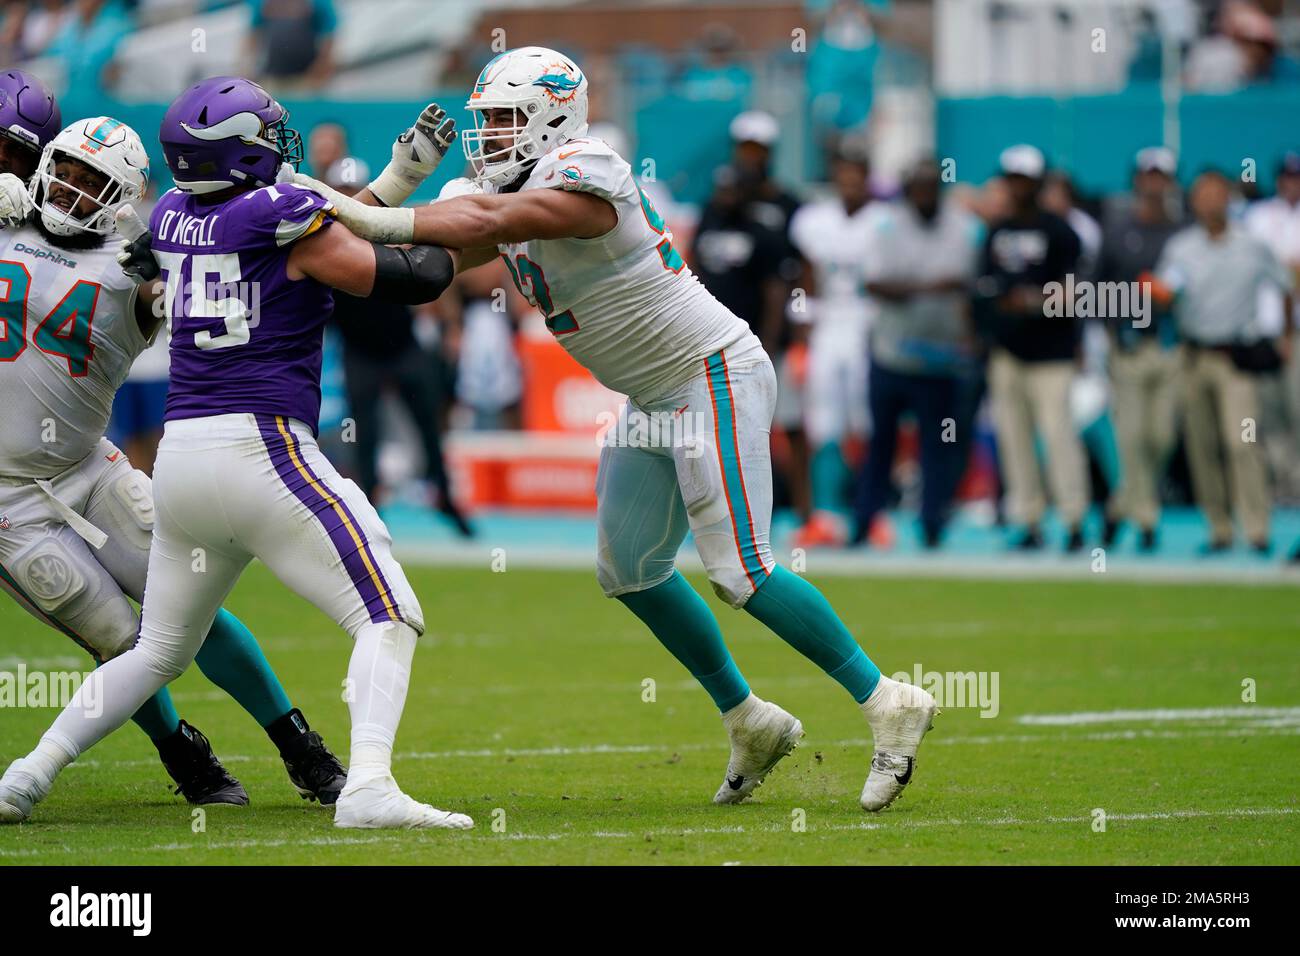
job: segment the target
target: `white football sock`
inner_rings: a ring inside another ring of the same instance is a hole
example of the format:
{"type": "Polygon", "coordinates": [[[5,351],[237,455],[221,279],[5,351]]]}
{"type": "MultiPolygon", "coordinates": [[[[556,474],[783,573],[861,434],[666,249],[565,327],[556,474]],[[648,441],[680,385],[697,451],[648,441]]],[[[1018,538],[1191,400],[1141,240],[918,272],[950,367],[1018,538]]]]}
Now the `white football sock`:
{"type": "Polygon", "coordinates": [[[88,676],[69,703],[56,719],[41,742],[52,739],[72,754],[63,765],[90,749],[97,742],[127,722],[145,702],[165,684],[168,678],[153,665],[150,655],[139,645],[105,663],[88,676]]]}
{"type": "Polygon", "coordinates": [[[407,695],[414,652],[418,637],[414,629],[404,623],[366,624],[357,631],[348,672],[350,699],[351,730],[350,781],[390,773],[393,745],[407,695]]]}

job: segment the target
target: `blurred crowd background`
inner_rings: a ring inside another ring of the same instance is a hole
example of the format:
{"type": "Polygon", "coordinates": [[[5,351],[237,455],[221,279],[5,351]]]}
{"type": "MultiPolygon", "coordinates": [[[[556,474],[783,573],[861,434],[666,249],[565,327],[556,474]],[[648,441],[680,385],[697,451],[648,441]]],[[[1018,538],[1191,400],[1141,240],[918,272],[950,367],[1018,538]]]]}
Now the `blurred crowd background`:
{"type": "MultiPolygon", "coordinates": [[[[696,274],[765,341],[783,382],[772,442],[782,528],[794,547],[1083,551],[1101,544],[1142,554],[1233,555],[1246,561],[1290,556],[1300,495],[1300,356],[1294,355],[1293,286],[1300,269],[1300,137],[1290,120],[1300,106],[1300,3],[1258,0],[703,0],[496,0],[9,0],[0,5],[0,47],[7,63],[33,70],[58,90],[65,119],[110,113],[136,127],[157,159],[156,127],[168,100],[194,79],[229,72],[256,77],[289,107],[308,144],[305,170],[337,186],[355,188],[386,162],[391,140],[433,98],[457,115],[482,64],[507,46],[550,45],[576,58],[590,78],[593,131],[626,156],[696,274]],[[1151,303],[1137,323],[1138,297],[1119,315],[1046,316],[1045,286],[1123,283],[1151,303]]],[[[379,503],[442,508],[454,533],[473,535],[476,514],[503,508],[582,512],[592,509],[598,428],[619,401],[568,359],[500,265],[472,271],[430,308],[385,308],[341,297],[329,341],[321,443],[379,503]]],[[[162,346],[143,355],[115,409],[114,436],[147,469],[160,431],[168,361],[162,346]]],[[[417,201],[466,170],[456,150],[417,201]]],[[[154,193],[169,186],[157,161],[154,193]]]]}

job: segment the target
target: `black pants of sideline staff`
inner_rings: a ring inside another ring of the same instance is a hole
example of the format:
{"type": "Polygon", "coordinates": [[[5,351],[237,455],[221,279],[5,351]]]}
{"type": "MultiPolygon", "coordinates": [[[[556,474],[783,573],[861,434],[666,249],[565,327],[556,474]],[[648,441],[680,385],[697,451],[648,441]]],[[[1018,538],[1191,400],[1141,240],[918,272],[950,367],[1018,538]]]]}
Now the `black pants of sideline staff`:
{"type": "Polygon", "coordinates": [[[345,348],[344,365],[347,397],[351,414],[356,424],[356,463],[358,482],[372,502],[378,489],[377,459],[380,435],[380,401],[385,385],[391,383],[410,414],[418,430],[424,453],[426,478],[448,501],[449,491],[439,429],[441,410],[440,378],[434,357],[421,349],[413,348],[392,359],[375,359],[345,348]]]}
{"type": "Polygon", "coordinates": [[[908,412],[915,418],[919,434],[922,487],[920,520],[926,547],[938,546],[958,477],[956,429],[959,425],[959,378],[955,376],[906,373],[892,371],[871,362],[868,396],[873,428],[866,458],[858,475],[854,506],[854,542],[864,541],[874,516],[887,506],[891,491],[891,472],[896,449],[900,421],[908,412]]]}

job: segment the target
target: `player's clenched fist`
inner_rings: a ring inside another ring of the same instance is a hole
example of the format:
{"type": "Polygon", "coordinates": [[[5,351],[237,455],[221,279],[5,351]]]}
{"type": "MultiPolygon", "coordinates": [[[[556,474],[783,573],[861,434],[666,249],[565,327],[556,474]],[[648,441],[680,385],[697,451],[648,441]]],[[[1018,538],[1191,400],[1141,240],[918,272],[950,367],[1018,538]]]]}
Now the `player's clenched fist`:
{"type": "Polygon", "coordinates": [[[455,121],[435,102],[424,109],[414,124],[399,136],[393,146],[391,162],[370,186],[370,191],[387,206],[400,206],[435,170],[456,138],[455,121]]]}
{"type": "Polygon", "coordinates": [[[0,177],[0,226],[12,229],[23,224],[34,209],[26,186],[20,178],[11,173],[2,173],[0,177]]]}

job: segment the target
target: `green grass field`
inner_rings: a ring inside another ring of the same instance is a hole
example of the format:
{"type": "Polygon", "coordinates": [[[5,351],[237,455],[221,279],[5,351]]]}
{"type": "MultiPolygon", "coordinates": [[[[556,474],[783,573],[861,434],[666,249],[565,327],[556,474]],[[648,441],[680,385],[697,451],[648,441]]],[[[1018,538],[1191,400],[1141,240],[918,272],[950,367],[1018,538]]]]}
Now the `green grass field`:
{"type": "MultiPolygon", "coordinates": [[[[192,669],[174,686],[179,712],[205,731],[252,796],[250,808],[211,808],[199,833],[189,807],[172,795],[151,747],[133,725],[114,734],[66,772],[31,824],[0,829],[0,862],[8,864],[435,863],[1262,864],[1300,863],[1300,601],[1294,588],[1132,584],[1092,579],[1075,583],[827,578],[818,581],[886,673],[914,670],[998,672],[1001,709],[995,719],[949,704],[922,748],[916,778],[893,809],[869,817],[856,804],[871,750],[865,721],[841,689],[746,615],[715,604],[736,658],[756,691],[802,717],[808,736],[748,805],[715,808],[710,802],[728,758],[725,736],[707,697],[628,612],[602,597],[590,572],[407,568],[431,626],[416,655],[415,674],[398,743],[397,776],[409,793],[476,818],[474,832],[394,833],[335,830],[329,811],[299,800],[261,729],[192,669]],[[1098,712],[1049,724],[1020,717],[1098,712]],[[1254,680],[1256,703],[1242,704],[1242,684],[1254,680]],[[655,680],[656,701],[642,701],[645,679],[655,680]],[[1097,808],[1106,814],[1104,833],[1093,824],[1097,808]]],[[[325,618],[256,566],[245,575],[229,605],[256,632],[294,700],[341,756],[347,757],[347,711],[339,696],[350,644],[325,618]]],[[[82,668],[79,650],[5,600],[0,601],[0,670],[82,668]]],[[[27,752],[54,716],[53,710],[12,708],[0,714],[0,761],[27,752]]]]}

